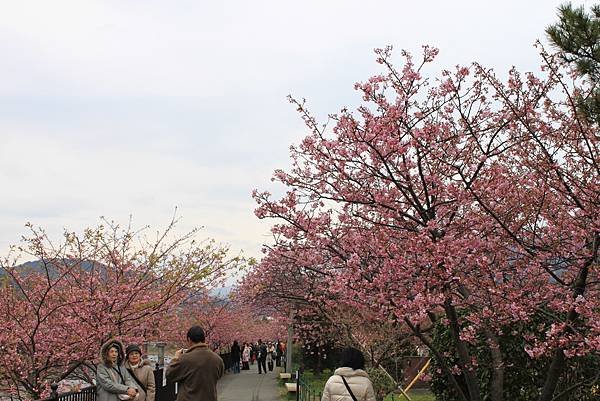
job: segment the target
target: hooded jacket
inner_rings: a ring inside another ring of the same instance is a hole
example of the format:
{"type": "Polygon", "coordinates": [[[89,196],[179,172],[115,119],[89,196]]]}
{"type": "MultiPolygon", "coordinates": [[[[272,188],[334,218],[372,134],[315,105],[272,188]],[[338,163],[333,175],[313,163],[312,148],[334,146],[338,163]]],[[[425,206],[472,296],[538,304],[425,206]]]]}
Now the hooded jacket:
{"type": "Polygon", "coordinates": [[[224,374],[224,363],[220,356],[209,349],[205,343],[198,343],[189,348],[188,351],[179,357],[172,360],[170,365],[166,368],[166,377],[169,382],[178,382],[179,388],[177,401],[217,401],[217,390],[216,386],[217,382],[224,374]]]}
{"type": "Polygon", "coordinates": [[[122,365],[125,357],[123,344],[117,340],[111,339],[102,346],[100,352],[100,362],[97,366],[96,373],[96,381],[97,401],[120,401],[118,395],[127,393],[128,388],[139,389],[135,382],[131,377],[128,371],[122,365]],[[113,365],[108,359],[108,351],[114,345],[118,348],[118,354],[117,363],[113,365]]]}
{"type": "Polygon", "coordinates": [[[145,388],[145,392],[143,388],[139,389],[139,395],[135,401],[155,401],[155,392],[156,390],[154,372],[151,362],[147,360],[141,360],[139,364],[135,367],[132,366],[129,361],[125,362],[124,366],[130,373],[132,372],[139,381],[145,388]]]}
{"type": "Polygon", "coordinates": [[[353,400],[342,379],[342,375],[345,378],[352,392],[358,401],[375,401],[376,399],[372,384],[366,372],[360,369],[353,369],[349,367],[342,367],[335,370],[334,375],[330,377],[326,383],[322,396],[321,401],[353,401],[353,400]]]}

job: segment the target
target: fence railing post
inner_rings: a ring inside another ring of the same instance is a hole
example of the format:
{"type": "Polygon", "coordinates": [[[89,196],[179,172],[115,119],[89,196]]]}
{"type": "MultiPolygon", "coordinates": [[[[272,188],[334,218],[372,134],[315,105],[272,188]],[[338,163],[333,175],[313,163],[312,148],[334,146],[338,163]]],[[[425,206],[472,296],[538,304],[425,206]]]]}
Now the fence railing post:
{"type": "Polygon", "coordinates": [[[50,385],[51,390],[50,397],[51,398],[55,400],[58,398],[58,387],[59,387],[58,383],[54,382],[50,385]]]}

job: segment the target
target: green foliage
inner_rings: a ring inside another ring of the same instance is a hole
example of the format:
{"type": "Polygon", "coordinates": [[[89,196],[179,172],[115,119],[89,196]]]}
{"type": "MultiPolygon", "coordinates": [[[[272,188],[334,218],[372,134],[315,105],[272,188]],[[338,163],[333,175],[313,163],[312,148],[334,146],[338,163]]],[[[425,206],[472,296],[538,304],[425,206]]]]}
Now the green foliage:
{"type": "Polygon", "coordinates": [[[325,343],[327,344],[305,341],[302,346],[300,359],[295,359],[303,361],[301,364],[304,369],[313,370],[317,372],[321,372],[325,369],[329,369],[331,370],[336,368],[339,361],[339,354],[340,350],[335,348],[332,343],[325,343]]]}
{"type": "MultiPolygon", "coordinates": [[[[559,7],[559,22],[547,28],[546,32],[552,44],[563,52],[567,61],[575,65],[580,74],[588,77],[592,84],[596,84],[600,77],[600,5],[593,6],[589,14],[583,7],[573,7],[570,3],[559,7]]],[[[577,99],[581,113],[599,124],[600,122],[600,90],[596,89],[588,96],[577,99]]]]}
{"type": "Polygon", "coordinates": [[[578,69],[582,74],[592,76],[596,78],[600,75],[600,5],[593,6],[589,15],[582,6],[574,8],[570,3],[559,7],[559,22],[547,28],[546,32],[553,44],[566,53],[567,60],[575,63],[578,69]]]}
{"type": "MultiPolygon", "coordinates": [[[[409,395],[412,401],[436,401],[435,397],[430,391],[421,389],[410,390],[409,395]]],[[[388,394],[384,399],[384,401],[408,401],[406,397],[401,394],[388,394]]]]}
{"type": "Polygon", "coordinates": [[[385,396],[396,389],[396,384],[393,379],[380,368],[368,368],[367,372],[373,385],[377,400],[383,400],[385,396]]]}
{"type": "MultiPolygon", "coordinates": [[[[532,359],[524,350],[526,344],[523,338],[523,328],[513,328],[506,334],[499,337],[500,348],[505,365],[504,374],[504,400],[533,400],[538,398],[550,362],[549,358],[532,359]]],[[[595,355],[569,359],[568,366],[559,383],[556,394],[564,393],[561,401],[596,401],[600,399],[593,395],[593,386],[600,370],[600,356],[595,355]]],[[[471,346],[471,351],[477,362],[476,372],[484,401],[490,401],[490,387],[493,370],[490,349],[482,335],[479,335],[477,344],[471,346]]],[[[459,399],[457,393],[441,370],[441,364],[433,357],[431,369],[432,375],[431,388],[438,401],[453,401],[459,399]]],[[[447,356],[447,361],[451,366],[457,365],[458,361],[449,330],[443,324],[439,324],[434,328],[433,341],[434,346],[447,356]]],[[[468,394],[462,374],[456,374],[455,378],[462,388],[464,393],[468,394]]],[[[529,324],[538,326],[539,322],[533,322],[529,324]]]]}
{"type": "Polygon", "coordinates": [[[329,378],[333,373],[330,369],[326,369],[319,373],[311,370],[307,370],[303,372],[301,377],[303,381],[307,384],[316,392],[321,392],[324,388],[325,384],[329,378]]]}

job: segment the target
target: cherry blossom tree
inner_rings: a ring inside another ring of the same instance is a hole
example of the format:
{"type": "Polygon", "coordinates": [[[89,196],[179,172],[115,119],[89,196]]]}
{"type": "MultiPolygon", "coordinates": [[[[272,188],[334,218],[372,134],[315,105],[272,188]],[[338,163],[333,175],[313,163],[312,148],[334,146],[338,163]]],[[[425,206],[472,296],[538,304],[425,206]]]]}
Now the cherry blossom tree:
{"type": "Polygon", "coordinates": [[[541,50],[542,70],[539,75],[511,70],[506,81],[497,77],[493,71],[477,64],[443,72],[437,80],[424,78],[424,68],[433,62],[438,50],[425,46],[422,60],[418,63],[405,51],[403,67],[395,68],[390,47],[376,52],[385,72],[355,86],[365,101],[355,112],[344,109],[329,118],[335,126],[320,125],[302,102],[290,98],[311,131],[300,145],[291,149],[292,167],[288,172],[277,170],[273,178],[289,189],[281,199],[275,199],[267,192],[255,192],[258,217],[278,220],[272,230],[275,242],[258,268],[248,277],[247,290],[260,292],[265,279],[271,288],[287,288],[286,308],[312,304],[331,311],[348,308],[368,312],[371,319],[409,329],[435,356],[462,400],[483,399],[476,377],[477,363],[471,350],[478,332],[485,336],[493,358],[491,399],[503,400],[503,367],[507,362],[498,350],[498,338],[513,324],[529,320],[535,315],[544,314],[547,323],[527,334],[527,352],[533,357],[549,356],[552,360],[539,394],[542,401],[551,401],[570,358],[595,352],[600,348],[598,257],[600,241],[600,175],[598,126],[579,115],[575,99],[590,93],[594,88],[561,62],[561,58],[541,50]],[[448,326],[459,361],[455,367],[444,364],[444,355],[432,345],[427,331],[438,320],[448,326]],[[465,377],[466,390],[457,384],[453,375],[458,371],[465,377]]]}
{"type": "Polygon", "coordinates": [[[173,309],[193,295],[206,293],[212,286],[221,283],[228,271],[239,265],[239,258],[228,258],[228,249],[210,240],[198,241],[196,230],[182,236],[174,235],[175,219],[167,228],[152,238],[143,230],[138,231],[106,221],[98,227],[85,230],[82,235],[66,231],[59,245],[51,240],[44,231],[29,225],[30,235],[1,262],[2,282],[0,296],[0,391],[10,393],[20,399],[39,398],[47,393],[50,382],[64,379],[82,367],[93,368],[101,344],[109,338],[117,337],[130,342],[161,339],[163,330],[162,323],[173,309]],[[33,259],[32,263],[18,263],[21,257],[33,259]]]}

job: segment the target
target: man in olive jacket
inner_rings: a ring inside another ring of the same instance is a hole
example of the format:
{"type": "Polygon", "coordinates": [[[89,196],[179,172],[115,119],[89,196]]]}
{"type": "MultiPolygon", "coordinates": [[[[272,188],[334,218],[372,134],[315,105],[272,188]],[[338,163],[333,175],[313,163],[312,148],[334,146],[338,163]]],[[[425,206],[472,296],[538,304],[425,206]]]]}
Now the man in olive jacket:
{"type": "Polygon", "coordinates": [[[178,382],[178,392],[177,401],[217,401],[217,381],[224,375],[224,363],[220,356],[210,350],[205,342],[205,334],[202,328],[198,326],[193,326],[188,331],[187,335],[188,349],[186,350],[182,349],[177,351],[166,371],[166,377],[168,381],[174,382],[178,382]]]}

